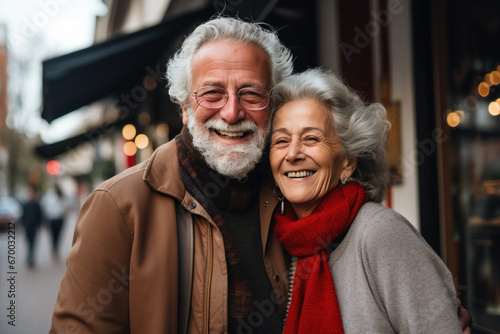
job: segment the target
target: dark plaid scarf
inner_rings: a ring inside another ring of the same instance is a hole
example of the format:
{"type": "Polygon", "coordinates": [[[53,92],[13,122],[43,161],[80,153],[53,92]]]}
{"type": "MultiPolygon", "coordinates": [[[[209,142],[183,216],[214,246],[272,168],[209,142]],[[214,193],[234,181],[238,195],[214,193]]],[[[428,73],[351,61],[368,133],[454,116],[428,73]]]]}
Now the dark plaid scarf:
{"type": "Polygon", "coordinates": [[[223,237],[229,280],[228,302],[229,316],[235,318],[245,318],[252,312],[252,295],[248,281],[245,276],[240,255],[231,235],[222,217],[222,212],[238,212],[245,211],[258,193],[258,172],[250,173],[246,182],[241,182],[220,174],[212,169],[207,165],[197,149],[193,147],[191,134],[185,126],[176,139],[181,176],[187,189],[202,205],[218,227],[223,237]]]}

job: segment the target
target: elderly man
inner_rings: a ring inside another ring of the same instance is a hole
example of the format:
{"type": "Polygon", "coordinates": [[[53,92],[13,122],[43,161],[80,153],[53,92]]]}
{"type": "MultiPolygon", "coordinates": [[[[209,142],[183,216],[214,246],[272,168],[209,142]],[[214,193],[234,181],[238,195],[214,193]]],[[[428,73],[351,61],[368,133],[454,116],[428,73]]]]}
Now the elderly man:
{"type": "Polygon", "coordinates": [[[257,25],[230,18],[218,18],[199,26],[185,41],[181,49],[168,64],[169,93],[172,99],[180,104],[185,127],[177,138],[157,149],[150,159],[103,183],[89,197],[82,208],[76,227],[73,246],[67,260],[68,268],[62,282],[54,312],[51,333],[174,333],[178,331],[193,333],[223,333],[280,333],[284,316],[287,281],[284,255],[270,228],[272,215],[277,199],[266,181],[265,168],[259,167],[269,130],[269,91],[273,85],[291,73],[293,67],[291,55],[274,34],[257,25]],[[187,230],[179,240],[178,228],[187,230]],[[179,270],[188,271],[187,277],[180,274],[179,270]]]}
{"type": "Polygon", "coordinates": [[[272,189],[263,152],[269,130],[269,90],[292,71],[291,55],[274,33],[263,29],[258,25],[231,18],[216,18],[197,27],[170,61],[167,70],[170,97],[181,106],[184,128],[179,136],[156,150],[149,160],[127,170],[99,186],[88,198],[81,211],[76,227],[73,245],[54,311],[51,333],[281,333],[288,279],[284,254],[271,229],[271,217],[278,200],[272,189]]]}

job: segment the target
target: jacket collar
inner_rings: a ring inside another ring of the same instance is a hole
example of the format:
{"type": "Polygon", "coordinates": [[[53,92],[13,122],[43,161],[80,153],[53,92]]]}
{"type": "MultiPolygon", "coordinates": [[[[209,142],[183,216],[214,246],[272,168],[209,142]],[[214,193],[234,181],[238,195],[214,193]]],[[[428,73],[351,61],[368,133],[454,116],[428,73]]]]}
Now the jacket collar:
{"type": "MultiPolygon", "coordinates": [[[[153,153],[148,162],[143,177],[144,181],[153,189],[156,191],[172,197],[185,204],[186,200],[187,195],[190,201],[196,201],[192,196],[186,193],[186,189],[181,179],[179,168],[179,163],[177,157],[177,148],[174,139],[161,146],[153,153]]],[[[273,218],[273,214],[278,201],[277,197],[273,194],[273,181],[270,179],[263,179],[259,195],[259,206],[261,229],[261,235],[264,254],[265,252],[269,233],[273,233],[270,229],[271,222],[273,218]]],[[[198,205],[196,210],[191,211],[197,213],[207,218],[209,218],[202,206],[198,205]]]]}
{"type": "Polygon", "coordinates": [[[260,215],[261,231],[261,235],[264,255],[265,254],[267,241],[269,234],[274,232],[270,230],[271,221],[273,220],[273,216],[278,200],[276,196],[273,192],[273,186],[274,184],[272,180],[268,179],[262,181],[259,197],[259,207],[260,215]]]}
{"type": "Polygon", "coordinates": [[[156,149],[149,159],[142,179],[153,189],[156,191],[173,197],[180,201],[182,201],[186,194],[186,190],[180,176],[175,139],[172,140],[156,149]]]}

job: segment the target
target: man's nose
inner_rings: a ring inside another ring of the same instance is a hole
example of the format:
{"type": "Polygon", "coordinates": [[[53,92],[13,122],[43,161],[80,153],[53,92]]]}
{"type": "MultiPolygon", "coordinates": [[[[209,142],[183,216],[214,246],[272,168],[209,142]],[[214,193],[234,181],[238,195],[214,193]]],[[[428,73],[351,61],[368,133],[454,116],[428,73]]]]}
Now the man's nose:
{"type": "Polygon", "coordinates": [[[245,118],[245,111],[241,106],[238,101],[237,94],[235,93],[228,93],[228,100],[226,104],[219,112],[221,118],[229,124],[233,124],[245,118]]]}

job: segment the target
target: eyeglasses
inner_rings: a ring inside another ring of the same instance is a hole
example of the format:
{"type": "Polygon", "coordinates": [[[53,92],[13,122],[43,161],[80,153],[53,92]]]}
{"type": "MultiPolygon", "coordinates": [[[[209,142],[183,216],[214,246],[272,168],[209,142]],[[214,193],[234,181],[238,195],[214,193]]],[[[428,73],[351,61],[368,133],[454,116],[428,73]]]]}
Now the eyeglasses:
{"type": "Polygon", "coordinates": [[[195,94],[195,97],[198,105],[208,109],[216,109],[224,107],[228,100],[230,94],[237,94],[237,99],[241,107],[247,110],[261,110],[267,107],[269,100],[269,92],[259,87],[246,87],[242,88],[237,92],[228,92],[225,88],[216,86],[204,86],[195,91],[190,91],[195,94]]]}

